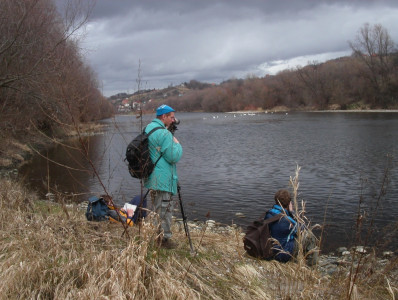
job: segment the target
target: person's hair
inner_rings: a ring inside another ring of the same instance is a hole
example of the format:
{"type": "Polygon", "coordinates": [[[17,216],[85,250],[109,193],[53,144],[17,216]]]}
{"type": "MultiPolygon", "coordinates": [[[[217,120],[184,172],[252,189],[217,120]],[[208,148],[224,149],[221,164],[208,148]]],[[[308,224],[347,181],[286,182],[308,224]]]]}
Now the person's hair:
{"type": "Polygon", "coordinates": [[[289,205],[291,201],[290,193],[286,190],[282,189],[277,191],[274,198],[277,205],[282,205],[283,208],[288,208],[289,205]]]}

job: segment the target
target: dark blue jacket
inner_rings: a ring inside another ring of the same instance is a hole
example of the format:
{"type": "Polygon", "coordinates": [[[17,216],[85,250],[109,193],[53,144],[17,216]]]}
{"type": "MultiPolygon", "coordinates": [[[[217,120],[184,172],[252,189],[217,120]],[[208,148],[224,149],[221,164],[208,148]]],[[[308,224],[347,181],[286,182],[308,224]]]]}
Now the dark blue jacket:
{"type": "Polygon", "coordinates": [[[280,246],[273,246],[277,249],[274,250],[275,255],[275,259],[281,262],[286,262],[290,260],[294,251],[294,246],[295,240],[297,233],[297,223],[294,219],[294,215],[292,213],[278,205],[274,205],[272,209],[266,213],[265,219],[271,218],[273,216],[282,213],[287,214],[279,220],[269,225],[272,237],[279,241],[280,246]],[[283,249],[283,252],[280,251],[283,249]]]}

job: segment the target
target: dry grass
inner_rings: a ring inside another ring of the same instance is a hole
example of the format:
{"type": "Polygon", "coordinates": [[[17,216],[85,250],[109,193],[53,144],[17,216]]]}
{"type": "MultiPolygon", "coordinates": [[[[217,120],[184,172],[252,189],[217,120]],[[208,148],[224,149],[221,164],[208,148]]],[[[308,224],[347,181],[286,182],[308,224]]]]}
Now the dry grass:
{"type": "Polygon", "coordinates": [[[81,123],[76,128],[72,126],[71,127],[67,129],[65,128],[64,130],[66,131],[65,135],[68,136],[77,136],[82,134],[85,135],[89,133],[96,133],[101,132],[106,125],[105,124],[91,123],[81,123]]]}
{"type": "MultiPolygon", "coordinates": [[[[346,299],[347,274],[343,272],[332,278],[322,276],[316,269],[310,269],[302,263],[293,263],[281,264],[274,261],[263,261],[250,258],[244,253],[241,233],[239,229],[228,234],[219,234],[206,231],[192,231],[191,235],[194,246],[197,251],[195,255],[190,254],[188,242],[182,229],[175,225],[174,230],[174,238],[179,244],[177,248],[172,250],[160,249],[154,243],[156,232],[149,219],[143,225],[138,233],[138,227],[129,228],[128,236],[122,236],[124,228],[118,224],[86,222],[83,212],[76,206],[61,207],[62,205],[38,200],[20,184],[7,180],[0,180],[2,188],[0,192],[0,299],[250,299],[346,299]]],[[[370,274],[360,277],[367,281],[363,284],[358,280],[355,295],[356,299],[392,298],[397,295],[396,278],[388,277],[385,273],[385,281],[370,281],[370,274]],[[377,289],[378,295],[371,291],[377,289]]],[[[378,275],[378,279],[384,276],[378,275]]]]}
{"type": "Polygon", "coordinates": [[[27,146],[14,140],[6,139],[5,139],[3,143],[0,146],[0,167],[7,168],[8,168],[12,167],[15,162],[22,162],[25,160],[24,159],[23,155],[27,153],[31,153],[31,149],[27,146]]]}

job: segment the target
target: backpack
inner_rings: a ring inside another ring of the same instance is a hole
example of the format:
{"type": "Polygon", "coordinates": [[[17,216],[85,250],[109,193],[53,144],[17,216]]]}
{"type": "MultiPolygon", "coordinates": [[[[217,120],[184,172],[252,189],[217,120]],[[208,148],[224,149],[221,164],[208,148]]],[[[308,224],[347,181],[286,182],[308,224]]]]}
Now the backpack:
{"type": "Polygon", "coordinates": [[[89,198],[89,202],[87,207],[86,214],[85,214],[88,221],[103,221],[108,220],[108,213],[109,209],[105,201],[102,197],[99,198],[95,196],[93,196],[89,198]]]}
{"type": "Polygon", "coordinates": [[[156,164],[161,157],[161,155],[154,165],[150,157],[149,146],[149,136],[155,131],[159,129],[163,129],[163,127],[154,127],[149,133],[145,133],[145,127],[142,133],[135,137],[128,145],[126,151],[126,158],[124,159],[128,161],[128,168],[131,176],[138,179],[147,178],[152,172],[156,164]]]}
{"type": "Polygon", "coordinates": [[[273,244],[271,239],[271,235],[269,225],[283,217],[282,213],[265,220],[262,219],[254,221],[251,225],[248,226],[243,240],[244,248],[248,254],[254,257],[262,259],[272,259],[274,255],[272,248],[273,244]]]}

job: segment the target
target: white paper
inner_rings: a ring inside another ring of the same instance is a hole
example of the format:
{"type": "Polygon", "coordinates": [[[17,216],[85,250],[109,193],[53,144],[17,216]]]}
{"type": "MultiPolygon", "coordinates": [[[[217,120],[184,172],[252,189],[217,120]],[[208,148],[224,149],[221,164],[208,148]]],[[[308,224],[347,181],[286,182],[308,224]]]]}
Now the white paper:
{"type": "Polygon", "coordinates": [[[135,211],[137,207],[136,205],[128,204],[130,203],[125,203],[125,206],[124,204],[123,210],[127,213],[128,217],[132,217],[133,216],[135,211]]]}

